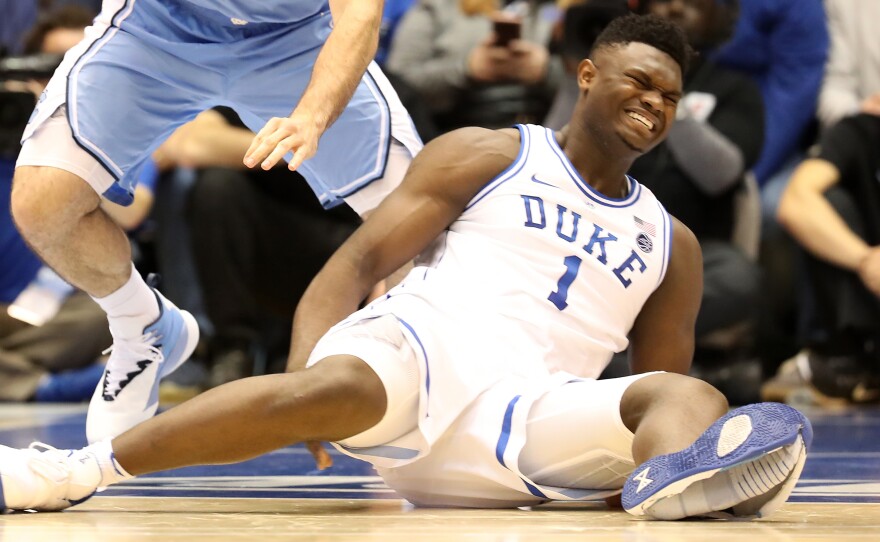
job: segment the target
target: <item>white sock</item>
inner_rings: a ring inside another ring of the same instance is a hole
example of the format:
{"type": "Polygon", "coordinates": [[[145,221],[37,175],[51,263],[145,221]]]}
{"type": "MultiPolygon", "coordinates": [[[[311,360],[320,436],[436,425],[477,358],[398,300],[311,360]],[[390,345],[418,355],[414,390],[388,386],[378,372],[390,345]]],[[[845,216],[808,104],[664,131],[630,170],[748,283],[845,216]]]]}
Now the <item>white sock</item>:
{"type": "Polygon", "coordinates": [[[111,439],[105,439],[80,450],[79,454],[92,454],[97,461],[101,474],[100,487],[105,487],[133,478],[117,461],[113,452],[111,439]]]}
{"type": "Polygon", "coordinates": [[[107,296],[93,299],[107,313],[111,332],[114,338],[127,339],[132,339],[142,336],[144,328],[156,321],[160,313],[156,295],[139,274],[132,263],[131,274],[127,282],[120,288],[107,296]]]}

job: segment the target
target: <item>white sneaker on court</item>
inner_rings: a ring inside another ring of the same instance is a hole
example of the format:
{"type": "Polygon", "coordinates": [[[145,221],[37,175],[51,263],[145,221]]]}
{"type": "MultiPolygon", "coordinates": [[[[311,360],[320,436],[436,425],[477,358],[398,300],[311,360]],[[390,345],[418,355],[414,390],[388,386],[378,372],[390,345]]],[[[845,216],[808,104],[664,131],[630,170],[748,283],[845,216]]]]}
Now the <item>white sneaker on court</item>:
{"type": "Polygon", "coordinates": [[[155,415],[158,408],[158,396],[160,380],[178,368],[189,358],[198,343],[199,329],[196,320],[189,312],[181,310],[156,291],[160,313],[156,321],[144,328],[143,333],[136,341],[114,339],[113,345],[108,349],[111,353],[102,378],[92,397],[89,407],[86,426],[87,439],[91,443],[114,437],[155,415]]]}
{"type": "Polygon", "coordinates": [[[788,498],[801,474],[812,438],[812,430],[809,420],[793,407],[777,403],[759,403],[732,410],[713,424],[690,446],[679,452],[655,457],[637,467],[624,485],[622,500],[623,508],[633,515],[645,515],[658,519],[670,520],[701,516],[755,518],[765,517],[776,511],[788,498]]]}
{"type": "Polygon", "coordinates": [[[87,500],[96,490],[102,480],[101,470],[97,459],[92,452],[76,452],[68,450],[58,450],[42,443],[33,443],[28,449],[15,449],[0,445],[0,512],[11,510],[28,510],[51,511],[61,510],[87,500]]]}

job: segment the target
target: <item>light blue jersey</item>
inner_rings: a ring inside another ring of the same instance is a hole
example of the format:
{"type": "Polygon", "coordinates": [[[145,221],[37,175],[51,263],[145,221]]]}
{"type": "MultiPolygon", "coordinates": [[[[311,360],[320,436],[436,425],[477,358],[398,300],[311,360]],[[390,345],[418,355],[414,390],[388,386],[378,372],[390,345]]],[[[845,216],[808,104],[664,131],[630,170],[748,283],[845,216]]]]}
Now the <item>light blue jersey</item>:
{"type": "Polygon", "coordinates": [[[324,0],[184,0],[176,3],[188,3],[204,10],[214,11],[228,18],[232,17],[254,23],[297,23],[308,19],[318,13],[329,11],[329,2],[324,0]]]}
{"type": "MultiPolygon", "coordinates": [[[[308,84],[315,60],[333,25],[327,1],[161,0],[105,0],[102,12],[87,30],[85,40],[69,51],[41,99],[23,138],[27,139],[59,106],[66,104],[68,120],[76,143],[100,162],[116,181],[102,195],[122,205],[131,202],[138,173],[143,162],[175,129],[205,110],[220,105],[233,108],[249,128],[256,132],[272,117],[288,117],[308,84]]],[[[326,208],[330,207],[384,175],[392,134],[413,154],[422,146],[402,105],[378,67],[371,64],[344,112],[320,139],[317,154],[298,168],[326,208]]]]}

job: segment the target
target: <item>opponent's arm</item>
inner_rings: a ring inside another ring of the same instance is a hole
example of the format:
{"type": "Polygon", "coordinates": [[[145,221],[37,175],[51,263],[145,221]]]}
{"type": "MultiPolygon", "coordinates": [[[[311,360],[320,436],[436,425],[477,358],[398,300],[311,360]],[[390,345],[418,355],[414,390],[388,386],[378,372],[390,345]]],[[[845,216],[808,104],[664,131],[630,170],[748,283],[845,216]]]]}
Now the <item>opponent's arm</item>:
{"type": "Polygon", "coordinates": [[[302,97],[289,117],[271,119],[258,133],[246,154],[244,164],[251,168],[258,164],[265,170],[269,169],[290,151],[294,150],[294,156],[287,166],[293,171],[305,160],[312,157],[316,152],[319,138],[341,113],[351,98],[365,71],[377,51],[383,4],[382,0],[329,0],[334,26],[320,52],[314,65],[309,83],[302,97]]]}
{"type": "Polygon", "coordinates": [[[320,337],[333,325],[355,311],[374,285],[412,259],[424,249],[456,219],[479,189],[513,162],[519,149],[518,134],[512,130],[495,131],[479,128],[465,128],[445,135],[432,141],[417,155],[400,186],[380,204],[365,222],[333,255],[312,282],[298,305],[294,320],[292,342],[288,371],[304,367],[308,357],[320,337]]]}
{"type": "Polygon", "coordinates": [[[652,371],[665,371],[687,374],[691,365],[695,342],[695,324],[701,301],[703,285],[703,270],[701,250],[698,241],[691,231],[679,221],[673,218],[673,237],[669,267],[662,283],[649,298],[640,312],[630,333],[631,361],[632,372],[637,374],[652,371]]]}

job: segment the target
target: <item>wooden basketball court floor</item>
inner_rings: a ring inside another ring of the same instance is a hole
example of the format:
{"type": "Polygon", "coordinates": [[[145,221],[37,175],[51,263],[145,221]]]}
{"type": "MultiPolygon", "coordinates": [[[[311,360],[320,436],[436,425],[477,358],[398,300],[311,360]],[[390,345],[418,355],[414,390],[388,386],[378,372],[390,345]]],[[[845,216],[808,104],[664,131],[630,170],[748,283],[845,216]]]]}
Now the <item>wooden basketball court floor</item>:
{"type": "MultiPolygon", "coordinates": [[[[301,447],[287,448],[242,464],[217,467],[187,468],[138,479],[111,488],[76,507],[60,513],[19,513],[0,516],[0,542],[188,541],[301,540],[335,542],[357,540],[400,542],[565,541],[748,541],[874,541],[880,538],[880,409],[805,410],[814,425],[815,440],[802,477],[789,502],[778,514],[760,521],[709,521],[650,522],[607,507],[603,503],[551,504],[530,509],[497,510],[414,509],[386,487],[367,464],[336,454],[332,470],[316,472],[310,455],[301,447]]],[[[0,405],[0,444],[22,448],[35,439],[64,449],[84,445],[85,406],[0,405]]]]}

